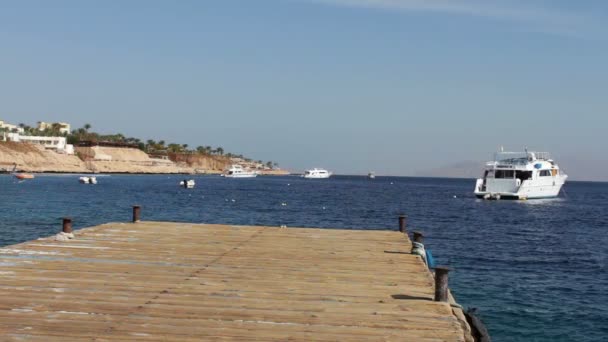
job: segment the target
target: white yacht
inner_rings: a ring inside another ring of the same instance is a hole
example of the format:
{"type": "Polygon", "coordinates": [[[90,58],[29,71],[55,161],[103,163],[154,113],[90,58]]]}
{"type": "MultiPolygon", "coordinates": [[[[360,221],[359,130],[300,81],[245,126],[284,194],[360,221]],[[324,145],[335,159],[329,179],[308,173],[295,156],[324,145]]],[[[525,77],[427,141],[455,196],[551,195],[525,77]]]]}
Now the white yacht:
{"type": "Polygon", "coordinates": [[[374,172],[373,171],[368,173],[368,178],[371,179],[375,179],[376,177],[374,172]]]}
{"type": "Polygon", "coordinates": [[[222,176],[230,178],[252,178],[257,176],[256,172],[251,170],[245,169],[240,165],[232,165],[222,176]]]}
{"type": "Polygon", "coordinates": [[[477,179],[474,193],[478,198],[491,199],[532,199],[557,197],[568,176],[558,166],[549,156],[547,152],[498,152],[493,161],[486,163],[483,178],[477,179]]]}
{"type": "Polygon", "coordinates": [[[329,178],[332,174],[333,173],[327,171],[327,170],[315,168],[311,170],[306,170],[302,176],[303,177],[309,179],[322,179],[329,178]]]}

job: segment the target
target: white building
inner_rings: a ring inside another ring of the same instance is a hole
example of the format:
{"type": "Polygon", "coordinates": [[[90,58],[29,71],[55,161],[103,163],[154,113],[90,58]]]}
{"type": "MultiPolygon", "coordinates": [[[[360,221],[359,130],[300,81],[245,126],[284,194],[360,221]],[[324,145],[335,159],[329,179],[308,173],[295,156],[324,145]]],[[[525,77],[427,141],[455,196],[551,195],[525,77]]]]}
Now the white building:
{"type": "Polygon", "coordinates": [[[73,145],[69,144],[68,145],[65,137],[36,136],[31,136],[21,135],[18,133],[5,133],[5,140],[16,142],[23,142],[41,145],[46,149],[53,150],[59,153],[74,154],[74,149],[73,145]]]}
{"type": "Polygon", "coordinates": [[[15,131],[19,133],[24,133],[24,129],[23,128],[16,125],[11,124],[7,123],[2,120],[0,120],[0,128],[2,128],[6,129],[6,132],[13,132],[15,131]]]}
{"type": "Polygon", "coordinates": [[[52,129],[54,125],[58,125],[59,129],[58,129],[60,133],[68,134],[71,132],[71,128],[70,124],[66,123],[59,122],[51,123],[39,121],[38,124],[38,130],[43,131],[48,129],[52,129]]]}

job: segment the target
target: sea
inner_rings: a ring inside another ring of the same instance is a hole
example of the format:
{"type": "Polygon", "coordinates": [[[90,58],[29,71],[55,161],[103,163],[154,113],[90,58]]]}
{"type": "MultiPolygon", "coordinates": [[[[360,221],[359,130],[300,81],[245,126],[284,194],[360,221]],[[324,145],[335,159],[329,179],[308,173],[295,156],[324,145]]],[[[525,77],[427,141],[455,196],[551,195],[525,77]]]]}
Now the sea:
{"type": "Polygon", "coordinates": [[[471,194],[476,181],[469,179],[391,177],[337,176],[323,180],[306,180],[296,176],[262,176],[252,179],[227,179],[213,175],[190,176],[168,175],[98,175],[98,185],[79,184],[77,175],[37,175],[35,179],[20,182],[9,175],[0,175],[0,247],[51,235],[59,231],[62,217],[72,217],[76,229],[113,221],[130,221],[132,205],[142,205],[142,220],[153,220],[244,225],[265,225],[295,227],[398,230],[398,214],[408,214],[408,230],[424,232],[426,248],[431,250],[437,264],[452,267],[449,284],[458,302],[466,308],[476,308],[495,342],[520,341],[556,342],[563,341],[608,341],[608,183],[584,182],[567,182],[558,199],[518,201],[480,201],[471,194]],[[197,184],[194,189],[179,188],[178,182],[186,178],[194,178],[197,184]]]}

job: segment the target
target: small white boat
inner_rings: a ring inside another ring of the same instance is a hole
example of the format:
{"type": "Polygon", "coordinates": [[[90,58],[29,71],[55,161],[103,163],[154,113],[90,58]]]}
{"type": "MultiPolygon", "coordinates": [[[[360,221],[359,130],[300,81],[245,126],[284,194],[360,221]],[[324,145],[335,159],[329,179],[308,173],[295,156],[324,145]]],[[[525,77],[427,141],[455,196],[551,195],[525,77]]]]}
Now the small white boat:
{"type": "Polygon", "coordinates": [[[96,177],[89,177],[83,176],[85,177],[79,177],[79,182],[82,184],[97,184],[97,180],[96,177]]]}
{"type": "Polygon", "coordinates": [[[229,178],[252,178],[257,176],[256,172],[248,169],[244,169],[241,165],[232,165],[222,176],[229,178]]]}
{"type": "Polygon", "coordinates": [[[474,193],[478,198],[489,199],[528,199],[551,198],[557,197],[568,176],[558,166],[549,156],[547,152],[500,152],[496,153],[493,161],[487,163],[482,178],[477,179],[474,193]]]}
{"type": "Polygon", "coordinates": [[[195,181],[192,179],[188,180],[184,180],[179,183],[181,187],[188,188],[186,189],[191,189],[195,187],[195,181]]]}
{"type": "Polygon", "coordinates": [[[374,172],[370,172],[369,174],[368,172],[368,178],[371,179],[375,179],[375,177],[376,177],[374,172]]]}
{"type": "Polygon", "coordinates": [[[307,179],[324,179],[329,178],[332,174],[332,173],[324,169],[315,168],[311,170],[306,170],[302,176],[303,177],[307,179]]]}

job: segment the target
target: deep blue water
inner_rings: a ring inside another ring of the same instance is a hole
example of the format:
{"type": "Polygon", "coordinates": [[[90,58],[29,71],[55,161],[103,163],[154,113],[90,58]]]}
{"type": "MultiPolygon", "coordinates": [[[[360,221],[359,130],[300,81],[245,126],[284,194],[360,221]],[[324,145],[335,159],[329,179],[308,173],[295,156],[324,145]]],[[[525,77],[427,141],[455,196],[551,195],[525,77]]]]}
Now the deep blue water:
{"type": "Polygon", "coordinates": [[[478,201],[471,195],[474,180],[382,177],[370,180],[364,177],[334,177],[328,180],[306,180],[296,177],[259,177],[255,179],[225,179],[215,176],[196,176],[197,188],[188,190],[176,186],[183,176],[133,176],[123,175],[99,176],[97,186],[80,185],[75,175],[39,175],[36,179],[19,183],[6,174],[0,177],[2,197],[0,204],[0,245],[7,245],[54,234],[60,229],[62,216],[72,216],[76,228],[114,221],[130,221],[132,204],[142,204],[142,219],[234,224],[372,229],[397,229],[397,215],[401,212],[407,213],[409,230],[424,231],[426,245],[440,264],[448,265],[454,269],[450,276],[450,285],[459,303],[466,307],[477,307],[495,341],[608,341],[608,277],[606,266],[608,255],[608,183],[568,182],[560,199],[528,201],[478,201]]]}

